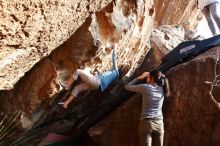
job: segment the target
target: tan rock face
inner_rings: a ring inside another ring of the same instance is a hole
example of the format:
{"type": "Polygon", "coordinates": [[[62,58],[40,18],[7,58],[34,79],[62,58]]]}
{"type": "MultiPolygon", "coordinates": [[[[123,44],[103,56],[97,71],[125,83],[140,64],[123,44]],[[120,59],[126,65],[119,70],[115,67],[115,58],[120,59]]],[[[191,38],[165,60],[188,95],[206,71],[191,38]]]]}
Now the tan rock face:
{"type": "Polygon", "coordinates": [[[119,0],[115,4],[112,9],[113,11],[110,13],[109,9],[105,9],[102,11],[96,14],[95,19],[95,25],[93,21],[90,30],[95,38],[93,39],[100,41],[102,45],[96,52],[96,57],[99,61],[97,63],[95,58],[92,58],[91,61],[86,63],[85,66],[91,68],[92,70],[105,71],[111,68],[111,58],[112,56],[110,50],[106,49],[106,45],[108,44],[110,40],[114,39],[117,44],[118,42],[118,47],[117,51],[118,57],[118,64],[130,64],[132,69],[136,68],[137,62],[142,58],[144,53],[145,55],[149,50],[148,43],[149,37],[153,28],[155,13],[149,16],[149,12],[152,7],[151,0],[145,3],[141,0],[135,5],[135,1],[129,1],[123,2],[119,0]],[[130,12],[130,7],[135,9],[130,12]],[[127,16],[122,13],[130,14],[127,16]],[[142,22],[140,27],[140,21],[142,22]]]}
{"type": "Polygon", "coordinates": [[[151,35],[150,41],[152,48],[157,48],[157,49],[162,51],[165,55],[166,54],[174,48],[180,43],[187,40],[185,37],[186,33],[185,29],[180,25],[177,26],[165,25],[154,30],[151,35]]]}
{"type": "Polygon", "coordinates": [[[156,24],[161,25],[168,25],[181,24],[186,28],[191,30],[195,30],[195,29],[198,24],[199,20],[203,19],[202,18],[202,16],[198,9],[196,8],[195,1],[193,0],[178,1],[170,0],[156,0],[154,1],[156,12],[156,24]]]}
{"type": "Polygon", "coordinates": [[[0,83],[1,81],[0,89],[12,89],[13,86],[24,74],[26,72],[32,68],[34,64],[44,57],[50,54],[50,52],[56,48],[69,38],[85,21],[86,18],[91,14],[104,7],[111,2],[111,0],[99,1],[95,0],[89,1],[85,0],[79,1],[73,1],[69,0],[59,1],[14,1],[1,0],[0,11],[0,20],[1,18],[0,27],[0,39],[1,37],[0,44],[1,48],[0,59],[1,64],[0,69],[0,83]]]}

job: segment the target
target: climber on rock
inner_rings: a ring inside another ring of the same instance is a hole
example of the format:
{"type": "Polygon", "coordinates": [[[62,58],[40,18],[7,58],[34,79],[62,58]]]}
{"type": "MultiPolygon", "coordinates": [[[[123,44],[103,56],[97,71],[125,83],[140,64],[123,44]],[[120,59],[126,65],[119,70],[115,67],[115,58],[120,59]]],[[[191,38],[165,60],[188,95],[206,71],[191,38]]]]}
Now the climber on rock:
{"type": "Polygon", "coordinates": [[[142,109],[139,126],[139,138],[140,146],[163,146],[164,131],[163,120],[162,107],[164,99],[165,96],[169,96],[169,86],[168,81],[165,77],[160,71],[156,70],[155,71],[149,72],[144,72],[142,75],[131,81],[125,86],[126,89],[133,92],[141,93],[142,95],[142,109]],[[140,80],[146,80],[145,83],[135,85],[137,84],[134,84],[140,80]]]}
{"type": "Polygon", "coordinates": [[[67,108],[70,102],[75,98],[76,98],[79,93],[79,92],[83,91],[90,90],[100,89],[101,92],[105,91],[108,87],[113,81],[117,80],[122,77],[122,74],[127,73],[127,72],[129,68],[128,66],[120,66],[118,69],[117,62],[117,57],[116,52],[117,44],[115,43],[110,43],[109,47],[112,49],[112,65],[113,65],[111,70],[103,73],[101,73],[96,76],[83,70],[79,69],[76,70],[73,75],[66,75],[66,77],[64,79],[63,83],[61,83],[64,88],[68,90],[71,87],[72,83],[80,77],[82,79],[83,83],[79,84],[80,85],[75,86],[67,100],[64,102],[63,107],[66,108],[67,108]]]}
{"type": "Polygon", "coordinates": [[[196,0],[197,6],[203,13],[208,23],[208,25],[213,35],[217,35],[217,32],[215,28],[214,22],[213,20],[214,19],[220,31],[220,15],[218,11],[219,5],[219,0],[196,0]],[[212,18],[213,16],[213,19],[212,18]]]}

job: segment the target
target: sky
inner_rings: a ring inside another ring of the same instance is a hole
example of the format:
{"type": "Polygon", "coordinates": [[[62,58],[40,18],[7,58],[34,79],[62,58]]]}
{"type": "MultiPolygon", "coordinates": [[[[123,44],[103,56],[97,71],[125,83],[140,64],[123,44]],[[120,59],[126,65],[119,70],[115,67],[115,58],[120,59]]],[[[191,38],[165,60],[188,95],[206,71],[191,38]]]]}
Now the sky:
{"type": "MultiPolygon", "coordinates": [[[[201,22],[200,22],[197,28],[197,32],[195,36],[200,35],[204,36],[206,38],[212,37],[212,34],[209,28],[206,20],[204,16],[201,22]]],[[[218,31],[217,25],[216,27],[216,23],[215,25],[215,26],[218,31]]]]}

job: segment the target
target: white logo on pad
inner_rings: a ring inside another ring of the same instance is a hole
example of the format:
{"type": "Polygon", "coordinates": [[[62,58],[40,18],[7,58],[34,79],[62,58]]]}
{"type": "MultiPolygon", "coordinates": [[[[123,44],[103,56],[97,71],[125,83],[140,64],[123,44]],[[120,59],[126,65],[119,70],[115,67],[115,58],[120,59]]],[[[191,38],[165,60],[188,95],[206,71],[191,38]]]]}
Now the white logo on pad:
{"type": "Polygon", "coordinates": [[[193,45],[188,46],[180,50],[180,54],[187,52],[192,49],[196,47],[194,43],[193,45]]]}

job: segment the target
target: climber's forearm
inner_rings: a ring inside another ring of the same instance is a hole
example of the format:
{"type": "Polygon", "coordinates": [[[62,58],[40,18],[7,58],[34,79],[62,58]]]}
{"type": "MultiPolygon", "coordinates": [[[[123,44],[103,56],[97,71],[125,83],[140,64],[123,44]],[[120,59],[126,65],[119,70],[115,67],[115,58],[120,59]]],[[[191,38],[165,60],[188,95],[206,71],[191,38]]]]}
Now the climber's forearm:
{"type": "Polygon", "coordinates": [[[69,103],[75,98],[75,96],[71,94],[67,100],[65,101],[69,103]]]}

